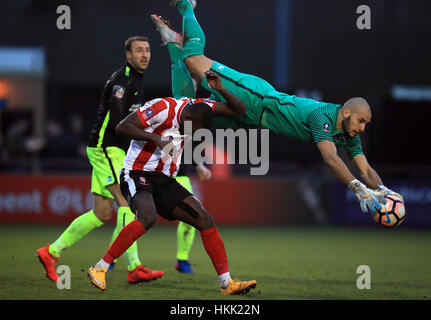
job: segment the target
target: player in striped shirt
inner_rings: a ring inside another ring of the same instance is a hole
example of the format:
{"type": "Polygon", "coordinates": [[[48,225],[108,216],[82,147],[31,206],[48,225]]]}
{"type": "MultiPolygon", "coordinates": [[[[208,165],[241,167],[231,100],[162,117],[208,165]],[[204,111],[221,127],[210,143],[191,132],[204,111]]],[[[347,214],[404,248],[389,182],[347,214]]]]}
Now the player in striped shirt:
{"type": "Polygon", "coordinates": [[[104,256],[97,264],[90,268],[88,274],[93,284],[101,290],[106,290],[106,282],[105,275],[110,264],[125,252],[129,246],[152,227],[156,220],[157,214],[168,220],[178,219],[190,225],[199,230],[204,248],[211,259],[214,267],[219,277],[222,294],[234,294],[245,293],[256,286],[256,281],[235,281],[231,279],[224,245],[211,215],[206,211],[201,202],[174,179],[178,170],[184,142],[185,125],[188,120],[192,123],[192,131],[210,127],[213,115],[228,116],[237,116],[246,112],[245,104],[222,86],[220,78],[213,71],[208,71],[205,75],[210,86],[222,95],[227,102],[216,102],[211,100],[186,98],[177,99],[173,98],[155,99],[148,102],[134,113],[125,118],[117,127],[117,134],[133,139],[128,150],[123,169],[120,176],[122,192],[136,215],[136,219],[123,228],[104,256]]]}
{"type": "Polygon", "coordinates": [[[352,98],[343,105],[321,102],[286,94],[278,91],[266,81],[256,76],[241,73],[209,58],[204,55],[205,35],[197,20],[193,10],[196,4],[195,0],[177,0],[173,1],[183,18],[183,33],[179,34],[172,29],[164,19],[156,15],[151,17],[161,35],[163,42],[167,44],[172,62],[172,82],[180,87],[194,89],[192,78],[212,93],[210,98],[219,101],[223,101],[223,97],[209,86],[204,75],[205,70],[211,70],[221,77],[223,85],[242,100],[247,105],[247,112],[235,118],[216,117],[213,122],[213,127],[220,128],[251,128],[262,127],[292,139],[316,143],[325,163],[329,166],[334,175],[344,183],[353,191],[360,202],[361,208],[364,212],[380,210],[384,201],[383,196],[390,193],[395,193],[384,186],[381,179],[374,169],[370,166],[362,150],[359,135],[365,130],[365,126],[371,121],[371,109],[364,98],[352,98]],[[344,147],[352,161],[358,168],[364,183],[355,178],[341,158],[337,154],[337,146],[344,147]]]}
{"type": "MultiPolygon", "coordinates": [[[[118,205],[116,226],[112,235],[111,242],[115,239],[122,227],[135,218],[121,192],[119,182],[119,174],[124,162],[125,154],[129,144],[129,140],[117,135],[115,129],[118,123],[129,114],[145,103],[143,75],[149,64],[151,57],[150,43],[147,37],[139,36],[133,36],[126,40],[124,45],[126,62],[124,66],[113,73],[105,85],[101,97],[100,103],[97,109],[97,117],[90,134],[87,150],[88,159],[92,167],[91,190],[93,197],[93,208],[75,219],[53,243],[37,250],[37,255],[44,268],[47,277],[53,281],[58,281],[57,264],[63,251],[73,246],[89,233],[111,219],[114,203],[118,205]]],[[[137,244],[135,243],[127,251],[125,255],[128,266],[127,276],[129,284],[153,280],[163,276],[163,271],[151,270],[143,266],[138,256],[137,244]]]]}

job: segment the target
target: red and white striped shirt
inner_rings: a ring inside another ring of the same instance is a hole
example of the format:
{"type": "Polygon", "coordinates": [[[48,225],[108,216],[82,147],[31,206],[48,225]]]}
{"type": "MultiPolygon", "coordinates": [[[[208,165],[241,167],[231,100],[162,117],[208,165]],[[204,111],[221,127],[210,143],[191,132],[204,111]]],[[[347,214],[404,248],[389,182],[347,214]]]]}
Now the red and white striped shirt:
{"type": "Polygon", "coordinates": [[[179,168],[184,142],[183,137],[179,131],[180,126],[179,122],[181,113],[184,107],[190,103],[197,103],[202,102],[207,104],[214,110],[216,101],[205,99],[200,99],[183,98],[179,99],[169,98],[159,98],[149,101],[136,111],[139,118],[144,127],[146,132],[157,134],[163,137],[169,136],[173,138],[172,142],[178,150],[178,155],[175,157],[165,155],[159,147],[152,141],[142,141],[132,140],[126,155],[124,165],[124,169],[129,170],[139,170],[157,172],[161,172],[170,177],[176,176],[179,168]]]}

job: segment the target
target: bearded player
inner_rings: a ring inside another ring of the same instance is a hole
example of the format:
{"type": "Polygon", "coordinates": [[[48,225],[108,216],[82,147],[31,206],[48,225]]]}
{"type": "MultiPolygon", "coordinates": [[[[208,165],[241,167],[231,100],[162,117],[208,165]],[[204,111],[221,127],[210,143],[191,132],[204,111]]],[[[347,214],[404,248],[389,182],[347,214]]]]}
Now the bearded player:
{"type": "Polygon", "coordinates": [[[210,70],[216,73],[222,80],[223,86],[233,93],[247,105],[247,113],[234,118],[215,117],[212,126],[218,128],[266,128],[277,134],[283,135],[292,139],[315,143],[322,156],[324,163],[329,167],[333,174],[353,191],[360,202],[361,209],[365,214],[369,210],[373,213],[382,208],[382,204],[386,202],[383,197],[387,194],[396,194],[384,186],[381,179],[374,169],[370,166],[362,150],[359,134],[363,133],[367,124],[371,121],[372,115],[370,107],[365,99],[358,97],[350,99],[342,105],[320,102],[310,99],[302,98],[277,91],[267,81],[255,76],[241,73],[209,58],[204,55],[205,35],[194,14],[195,0],[173,0],[174,4],[183,18],[183,34],[176,33],[162,17],[155,15],[151,16],[161,36],[163,43],[167,44],[172,62],[172,82],[178,82],[176,86],[193,90],[193,79],[212,93],[210,99],[224,101],[222,96],[209,85],[205,76],[205,71],[210,70]],[[337,146],[344,147],[348,155],[360,172],[362,182],[355,178],[344,162],[337,154],[337,146]]]}

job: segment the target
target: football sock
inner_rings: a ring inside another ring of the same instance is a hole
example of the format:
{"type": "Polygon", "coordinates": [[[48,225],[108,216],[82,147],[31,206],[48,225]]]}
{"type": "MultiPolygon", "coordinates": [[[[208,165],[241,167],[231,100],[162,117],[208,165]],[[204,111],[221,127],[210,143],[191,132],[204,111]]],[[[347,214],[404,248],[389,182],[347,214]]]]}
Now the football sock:
{"type": "Polygon", "coordinates": [[[170,58],[172,62],[171,71],[172,93],[173,97],[177,99],[183,97],[196,98],[196,91],[194,86],[193,81],[188,70],[183,61],[184,53],[183,49],[178,47],[175,43],[168,43],[167,45],[169,53],[170,58]]]}
{"type": "MultiPolygon", "coordinates": [[[[129,207],[119,207],[117,215],[117,223],[112,236],[111,243],[115,240],[122,228],[128,224],[135,219],[135,216],[129,207]]],[[[137,266],[141,265],[138,254],[137,245],[136,241],[125,251],[128,267],[128,271],[134,270],[137,266]]]]}
{"type": "Polygon", "coordinates": [[[219,274],[220,285],[224,290],[228,285],[229,281],[231,278],[230,274],[231,273],[228,272],[224,273],[220,275],[219,274]]]}
{"type": "Polygon", "coordinates": [[[69,226],[54,243],[49,246],[49,251],[52,256],[59,258],[63,250],[72,246],[88,233],[95,228],[103,225],[103,222],[98,219],[95,214],[93,210],[83,214],[74,220],[69,226]]]}
{"type": "Polygon", "coordinates": [[[218,275],[221,275],[225,273],[229,272],[228,267],[228,263],[226,254],[224,244],[222,240],[216,227],[214,227],[200,232],[203,244],[205,249],[207,253],[210,257],[218,275]]]}
{"type": "Polygon", "coordinates": [[[191,248],[193,244],[195,233],[195,228],[181,221],[180,221],[177,228],[177,259],[180,260],[188,260],[189,255],[191,248]]]}
{"type": "Polygon", "coordinates": [[[182,48],[180,48],[178,44],[173,42],[168,42],[167,45],[169,56],[173,65],[177,65],[183,63],[183,58],[184,52],[182,48]]]}
{"type": "MultiPolygon", "coordinates": [[[[183,32],[184,50],[184,58],[195,55],[201,55],[204,53],[205,43],[205,35],[194,14],[191,5],[188,1],[181,1],[181,2],[186,2],[188,5],[185,10],[183,16],[182,28],[183,32]]],[[[181,12],[179,3],[177,6],[181,12]]]]}
{"type": "Polygon", "coordinates": [[[146,230],[143,226],[139,221],[135,219],[124,227],[119,233],[115,240],[111,245],[108,250],[103,259],[106,262],[110,265],[114,260],[122,255],[136,240],[146,232],[146,230]]]}
{"type": "Polygon", "coordinates": [[[110,264],[105,261],[102,258],[98,263],[94,265],[94,268],[99,269],[108,269],[110,264]]]}
{"type": "Polygon", "coordinates": [[[182,16],[192,16],[194,15],[193,10],[193,8],[189,0],[181,0],[177,2],[176,6],[182,16]]]}

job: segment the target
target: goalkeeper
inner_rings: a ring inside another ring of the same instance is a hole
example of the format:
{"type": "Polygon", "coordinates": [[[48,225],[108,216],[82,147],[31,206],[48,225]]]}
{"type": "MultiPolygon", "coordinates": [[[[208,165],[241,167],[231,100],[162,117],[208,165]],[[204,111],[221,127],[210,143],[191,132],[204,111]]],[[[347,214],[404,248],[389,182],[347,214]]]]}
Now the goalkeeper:
{"type": "Polygon", "coordinates": [[[372,115],[370,107],[364,98],[354,98],[350,99],[342,105],[320,102],[310,99],[302,98],[277,91],[267,81],[252,75],[241,73],[209,58],[204,55],[205,35],[194,14],[195,0],[177,0],[173,1],[183,18],[183,30],[182,34],[173,31],[164,19],[156,15],[151,16],[161,36],[163,42],[167,44],[172,63],[172,75],[173,87],[192,91],[195,87],[193,81],[196,81],[212,93],[211,99],[222,101],[222,97],[209,87],[204,72],[210,69],[218,74],[222,80],[222,85],[232,92],[247,105],[247,113],[234,118],[215,118],[212,125],[217,128],[266,128],[275,133],[297,140],[315,143],[322,156],[323,160],[335,176],[344,183],[353,191],[360,202],[361,210],[365,213],[369,210],[373,213],[381,209],[386,194],[395,193],[384,186],[380,177],[370,165],[363,153],[359,136],[371,120],[372,115]],[[362,182],[355,178],[341,158],[337,154],[337,146],[344,147],[348,155],[360,172],[362,182]]]}

